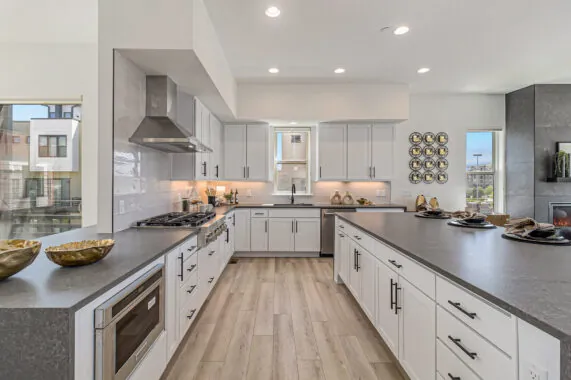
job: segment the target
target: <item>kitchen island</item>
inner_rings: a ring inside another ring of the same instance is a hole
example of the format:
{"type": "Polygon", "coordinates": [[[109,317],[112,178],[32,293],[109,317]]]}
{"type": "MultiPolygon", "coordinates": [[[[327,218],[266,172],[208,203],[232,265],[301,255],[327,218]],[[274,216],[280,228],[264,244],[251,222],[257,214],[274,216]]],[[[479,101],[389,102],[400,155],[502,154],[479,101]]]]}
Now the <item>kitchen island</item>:
{"type": "MultiPolygon", "coordinates": [[[[371,255],[388,268],[403,273],[403,261],[410,262],[418,273],[422,267],[424,279],[417,283],[426,285],[421,291],[436,300],[438,315],[448,318],[447,306],[454,312],[460,304],[452,300],[444,301],[441,308],[439,299],[448,288],[456,295],[459,289],[470,295],[478,303],[495,305],[506,315],[516,318],[520,325],[528,323],[560,341],[560,379],[571,380],[571,247],[559,247],[529,244],[507,240],[500,237],[504,229],[483,230],[460,228],[447,225],[447,220],[433,220],[417,218],[411,213],[373,214],[339,214],[338,216],[338,233],[346,238],[355,238],[349,254],[355,253],[356,261],[355,267],[343,281],[353,280],[352,273],[361,269],[362,252],[369,246],[371,255]]],[[[518,356],[512,345],[494,337],[484,336],[517,361],[518,356]]],[[[520,358],[519,379],[527,379],[523,373],[531,363],[522,363],[520,358]]],[[[469,325],[476,315],[463,313],[469,316],[463,322],[469,325]]],[[[476,325],[475,330],[481,333],[484,329],[476,325]]],[[[473,364],[473,360],[468,359],[467,364],[473,364]]],[[[497,336],[504,333],[498,330],[497,336]]],[[[365,299],[367,291],[363,288],[365,299]]]]}

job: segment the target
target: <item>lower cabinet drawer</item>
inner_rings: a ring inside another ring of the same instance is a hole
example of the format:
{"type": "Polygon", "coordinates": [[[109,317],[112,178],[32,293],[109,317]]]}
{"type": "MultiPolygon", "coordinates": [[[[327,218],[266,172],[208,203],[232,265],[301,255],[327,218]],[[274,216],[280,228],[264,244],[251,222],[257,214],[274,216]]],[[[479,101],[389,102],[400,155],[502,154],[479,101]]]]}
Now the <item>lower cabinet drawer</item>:
{"type": "Polygon", "coordinates": [[[437,371],[442,377],[449,380],[453,379],[470,380],[479,380],[479,377],[470,369],[437,338],[437,371]]]}
{"type": "Polygon", "coordinates": [[[195,294],[187,305],[182,305],[179,312],[179,321],[178,319],[179,327],[179,335],[181,339],[183,338],[191,325],[198,315],[199,307],[200,306],[197,294],[195,294]]]}
{"type": "Polygon", "coordinates": [[[178,298],[180,306],[184,306],[190,303],[194,296],[199,293],[198,275],[196,270],[185,283],[186,284],[179,288],[179,296],[178,298]]]}
{"type": "Polygon", "coordinates": [[[516,380],[516,361],[512,359],[489,342],[480,335],[465,325],[440,306],[438,306],[437,313],[437,337],[468,366],[482,378],[488,380],[516,380]]]}

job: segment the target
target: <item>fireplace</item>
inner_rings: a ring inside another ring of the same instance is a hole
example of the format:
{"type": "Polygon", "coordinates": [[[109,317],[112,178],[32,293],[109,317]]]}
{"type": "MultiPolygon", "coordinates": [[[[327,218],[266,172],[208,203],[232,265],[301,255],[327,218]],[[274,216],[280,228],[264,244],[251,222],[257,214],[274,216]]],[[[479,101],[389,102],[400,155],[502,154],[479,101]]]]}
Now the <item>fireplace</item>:
{"type": "Polygon", "coordinates": [[[549,219],[548,221],[558,227],[571,227],[571,202],[549,202],[549,219]]]}

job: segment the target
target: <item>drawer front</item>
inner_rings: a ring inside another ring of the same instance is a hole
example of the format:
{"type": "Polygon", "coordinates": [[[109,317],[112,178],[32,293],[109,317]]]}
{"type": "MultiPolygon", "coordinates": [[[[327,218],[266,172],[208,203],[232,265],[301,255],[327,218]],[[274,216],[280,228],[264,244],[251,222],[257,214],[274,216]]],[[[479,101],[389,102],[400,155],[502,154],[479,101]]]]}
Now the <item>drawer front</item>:
{"type": "Polygon", "coordinates": [[[189,328],[192,324],[198,315],[199,309],[198,296],[194,295],[188,305],[185,305],[180,308],[178,317],[179,329],[179,335],[182,340],[189,328]]]}
{"type": "Polygon", "coordinates": [[[268,213],[269,215],[268,209],[263,209],[255,208],[250,210],[251,213],[251,217],[268,217],[268,213]]]}
{"type": "Polygon", "coordinates": [[[438,305],[437,320],[437,333],[438,339],[442,342],[468,366],[481,377],[488,380],[516,380],[516,361],[512,359],[489,342],[480,335],[465,325],[449,313],[438,305]]]}
{"type": "Polygon", "coordinates": [[[469,380],[480,380],[469,367],[468,367],[439,340],[437,338],[437,371],[442,377],[448,380],[454,379],[469,380]]]}
{"type": "Polygon", "coordinates": [[[195,236],[185,242],[180,246],[181,250],[181,254],[183,255],[183,259],[184,261],[188,259],[189,257],[197,252],[197,237],[195,236]]]}
{"type": "Polygon", "coordinates": [[[348,223],[338,217],[336,217],[336,228],[337,228],[346,233],[347,231],[347,229],[348,223]]]}
{"type": "Polygon", "coordinates": [[[275,209],[269,209],[269,217],[274,217],[278,218],[282,217],[287,218],[320,218],[320,209],[316,208],[310,208],[306,209],[294,208],[290,209],[286,208],[279,208],[275,209]]]}
{"type": "Polygon", "coordinates": [[[446,280],[438,277],[436,282],[437,296],[437,302],[457,318],[475,330],[487,339],[492,342],[511,357],[515,357],[517,346],[516,332],[517,328],[515,317],[507,313],[502,311],[480,299],[466,290],[452,284],[446,280]]]}
{"type": "Polygon", "coordinates": [[[400,275],[406,279],[429,297],[434,300],[436,299],[436,278],[435,274],[421,265],[402,255],[397,253],[398,257],[394,259],[400,266],[400,275]]]}
{"type": "Polygon", "coordinates": [[[198,254],[195,253],[185,260],[182,265],[183,276],[182,279],[179,284],[181,287],[186,285],[192,276],[198,272],[198,254]]]}
{"type": "Polygon", "coordinates": [[[370,252],[374,250],[375,246],[375,239],[361,230],[356,228],[352,228],[350,237],[358,244],[366,250],[370,252]]]}
{"type": "Polygon", "coordinates": [[[182,307],[189,305],[194,296],[199,293],[198,274],[196,270],[189,278],[189,279],[183,286],[179,288],[179,295],[178,299],[179,301],[179,305],[182,307]]]}

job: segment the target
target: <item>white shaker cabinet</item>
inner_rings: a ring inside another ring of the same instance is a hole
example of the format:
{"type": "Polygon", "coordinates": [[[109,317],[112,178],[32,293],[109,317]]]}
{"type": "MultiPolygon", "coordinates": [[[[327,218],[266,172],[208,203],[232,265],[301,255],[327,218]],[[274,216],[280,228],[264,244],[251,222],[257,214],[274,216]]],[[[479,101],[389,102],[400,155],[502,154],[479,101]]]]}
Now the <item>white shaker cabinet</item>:
{"type": "Polygon", "coordinates": [[[252,217],[251,219],[250,226],[251,231],[250,232],[251,236],[250,247],[250,251],[255,252],[267,252],[268,250],[269,222],[268,218],[262,218],[252,217]]]}
{"type": "Polygon", "coordinates": [[[361,303],[363,310],[372,322],[375,320],[376,291],[376,265],[377,259],[369,252],[359,247],[359,258],[358,263],[360,267],[361,275],[361,303]]]}
{"type": "Polygon", "coordinates": [[[391,179],[393,175],[393,154],[394,132],[392,125],[373,125],[371,129],[371,162],[372,180],[382,180],[391,179]]]}
{"type": "MultiPolygon", "coordinates": [[[[195,135],[204,145],[209,146],[210,138],[210,111],[195,97],[195,135]]],[[[194,171],[196,180],[205,180],[209,179],[209,169],[208,165],[209,157],[209,153],[194,153],[195,157],[194,163],[195,167],[194,171]]]]}
{"type": "Polygon", "coordinates": [[[254,181],[267,181],[268,177],[268,126],[264,124],[260,125],[247,125],[246,152],[246,158],[247,164],[246,168],[247,180],[254,181]]]}
{"type": "Polygon", "coordinates": [[[224,157],[223,161],[224,177],[225,180],[237,180],[241,181],[246,180],[246,133],[247,125],[228,125],[224,127],[224,157]]]}
{"type": "Polygon", "coordinates": [[[347,126],[344,124],[320,124],[318,130],[318,151],[319,157],[318,180],[345,180],[347,176],[347,126]]]}
{"type": "Polygon", "coordinates": [[[398,281],[398,276],[394,271],[384,264],[377,260],[375,267],[377,274],[376,314],[375,322],[374,324],[385,342],[395,356],[398,357],[399,351],[399,314],[395,304],[394,289],[398,281]]]}
{"type": "Polygon", "coordinates": [[[412,285],[401,276],[399,280],[398,288],[395,294],[398,307],[400,307],[399,311],[399,361],[412,380],[434,380],[436,372],[435,364],[436,352],[436,303],[412,285]]]}
{"type": "Polygon", "coordinates": [[[224,126],[224,174],[223,178],[227,180],[254,181],[267,181],[268,177],[268,126],[265,124],[256,124],[254,125],[228,125],[224,126]]]}
{"type": "Polygon", "coordinates": [[[319,218],[309,218],[305,219],[301,218],[302,219],[295,219],[294,223],[295,235],[295,252],[319,252],[320,250],[321,222],[319,218]]]}
{"type": "Polygon", "coordinates": [[[351,181],[366,181],[371,180],[372,176],[371,153],[371,125],[366,125],[358,124],[356,125],[348,125],[347,140],[347,179],[351,181]]]}
{"type": "Polygon", "coordinates": [[[269,251],[274,252],[287,252],[294,251],[295,245],[295,222],[293,218],[269,218],[269,251]]]}
{"type": "Polygon", "coordinates": [[[214,115],[210,115],[210,146],[214,152],[210,153],[208,165],[210,169],[209,175],[210,179],[217,180],[222,178],[222,126],[220,122],[214,115]]]}
{"type": "Polygon", "coordinates": [[[246,252],[250,251],[251,247],[250,230],[250,209],[236,209],[234,212],[235,223],[234,228],[234,250],[238,252],[246,252]]]}

